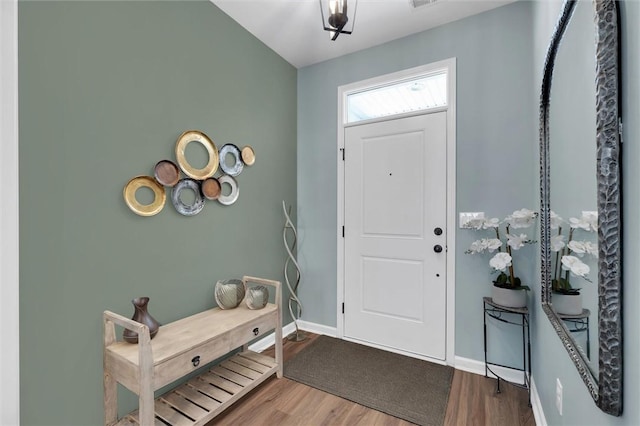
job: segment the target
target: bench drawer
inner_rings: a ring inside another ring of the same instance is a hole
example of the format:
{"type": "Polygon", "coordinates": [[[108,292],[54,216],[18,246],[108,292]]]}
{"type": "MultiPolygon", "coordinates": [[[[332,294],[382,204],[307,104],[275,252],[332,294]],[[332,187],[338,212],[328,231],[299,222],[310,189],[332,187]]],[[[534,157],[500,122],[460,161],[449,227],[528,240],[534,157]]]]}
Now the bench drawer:
{"type": "Polygon", "coordinates": [[[277,311],[241,325],[232,330],[186,352],[179,354],[154,366],[154,390],[162,387],[194,371],[244,345],[247,342],[259,337],[276,328],[277,318],[277,311]]]}

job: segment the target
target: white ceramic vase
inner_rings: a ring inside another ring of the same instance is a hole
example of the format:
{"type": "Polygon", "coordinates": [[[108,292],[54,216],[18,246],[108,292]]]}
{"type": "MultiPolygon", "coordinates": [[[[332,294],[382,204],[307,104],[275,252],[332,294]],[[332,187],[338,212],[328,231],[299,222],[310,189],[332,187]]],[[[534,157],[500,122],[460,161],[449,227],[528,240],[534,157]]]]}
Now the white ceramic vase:
{"type": "Polygon", "coordinates": [[[497,304],[501,306],[512,308],[522,308],[527,306],[527,290],[516,290],[505,288],[498,287],[494,285],[492,288],[492,301],[497,304]]]}
{"type": "Polygon", "coordinates": [[[552,305],[553,309],[559,314],[570,315],[580,315],[583,309],[582,300],[582,294],[572,294],[552,293],[552,305]]]}

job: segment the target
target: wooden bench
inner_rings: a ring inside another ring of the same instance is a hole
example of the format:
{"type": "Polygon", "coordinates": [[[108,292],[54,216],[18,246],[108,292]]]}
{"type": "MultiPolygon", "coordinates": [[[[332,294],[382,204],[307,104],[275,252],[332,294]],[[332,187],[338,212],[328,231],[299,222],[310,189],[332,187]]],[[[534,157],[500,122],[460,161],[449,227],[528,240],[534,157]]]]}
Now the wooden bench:
{"type": "Polygon", "coordinates": [[[275,288],[275,303],[269,303],[264,309],[250,310],[243,301],[237,308],[226,310],[214,308],[160,327],[158,334],[151,341],[149,327],[109,311],[104,311],[104,397],[105,425],[201,425],[205,424],[275,373],[281,379],[283,370],[282,343],[282,291],[281,282],[245,276],[242,282],[268,285],[275,288]],[[154,391],[175,381],[203,366],[241,347],[242,351],[154,400],[154,391]],[[139,406],[137,410],[118,420],[117,399],[117,383],[121,384],[139,396],[139,406]],[[248,342],[271,331],[275,329],[275,359],[248,350],[248,342]],[[138,345],[116,340],[115,324],[138,333],[138,345]]]}

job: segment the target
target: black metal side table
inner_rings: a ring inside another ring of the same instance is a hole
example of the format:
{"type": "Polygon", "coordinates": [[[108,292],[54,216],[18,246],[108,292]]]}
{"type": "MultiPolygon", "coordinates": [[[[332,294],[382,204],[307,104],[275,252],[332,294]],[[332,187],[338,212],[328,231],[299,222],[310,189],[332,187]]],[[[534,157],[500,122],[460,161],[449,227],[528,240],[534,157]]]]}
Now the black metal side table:
{"type": "Polygon", "coordinates": [[[572,333],[586,332],[586,354],[588,359],[590,359],[590,337],[589,326],[590,310],[586,309],[583,309],[581,314],[577,315],[559,314],[558,315],[566,324],[568,331],[572,333]]]}
{"type": "Polygon", "coordinates": [[[530,397],[531,357],[531,349],[529,323],[529,313],[527,307],[519,308],[515,308],[505,307],[494,303],[490,297],[483,297],[484,345],[485,367],[485,377],[489,377],[489,371],[497,380],[497,393],[501,393],[500,386],[500,380],[510,383],[515,386],[527,389],[529,396],[529,405],[531,404],[530,397]],[[504,323],[516,325],[522,328],[522,346],[523,358],[522,367],[517,367],[498,364],[488,360],[487,327],[487,317],[495,319],[504,323]],[[517,383],[504,379],[491,368],[493,367],[502,367],[522,371],[524,378],[523,383],[517,383]]]}

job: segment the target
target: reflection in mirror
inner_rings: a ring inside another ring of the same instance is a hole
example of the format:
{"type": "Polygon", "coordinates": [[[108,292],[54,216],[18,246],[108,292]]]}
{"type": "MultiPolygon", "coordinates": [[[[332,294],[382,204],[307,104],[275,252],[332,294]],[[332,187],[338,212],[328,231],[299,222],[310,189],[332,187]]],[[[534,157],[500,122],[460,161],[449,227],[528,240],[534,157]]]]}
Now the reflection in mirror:
{"type": "Polygon", "coordinates": [[[619,74],[618,51],[618,14],[616,0],[595,0],[592,4],[566,0],[547,53],[541,91],[540,112],[540,194],[541,300],[543,309],[599,408],[618,417],[622,412],[621,235],[620,146],[620,127],[618,103],[619,74]],[[580,287],[585,307],[576,309],[573,314],[559,314],[563,292],[572,293],[571,287],[580,287]],[[587,5],[591,6],[595,24],[595,32],[588,30],[587,5]],[[593,39],[595,33],[595,62],[593,48],[583,42],[593,39]],[[597,263],[588,257],[597,248],[597,263]],[[564,248],[558,239],[564,234],[564,248]],[[570,18],[575,9],[575,18],[570,18]],[[597,239],[593,238],[597,229],[597,239]]]}
{"type": "Polygon", "coordinates": [[[596,130],[596,96],[595,92],[596,56],[592,3],[583,1],[576,4],[558,50],[553,72],[553,82],[549,108],[550,198],[550,206],[552,213],[551,226],[552,308],[563,320],[575,342],[585,354],[589,368],[595,376],[598,371],[598,352],[589,347],[592,342],[597,342],[597,305],[598,301],[597,282],[598,273],[597,254],[597,195],[595,134],[596,130]]]}

